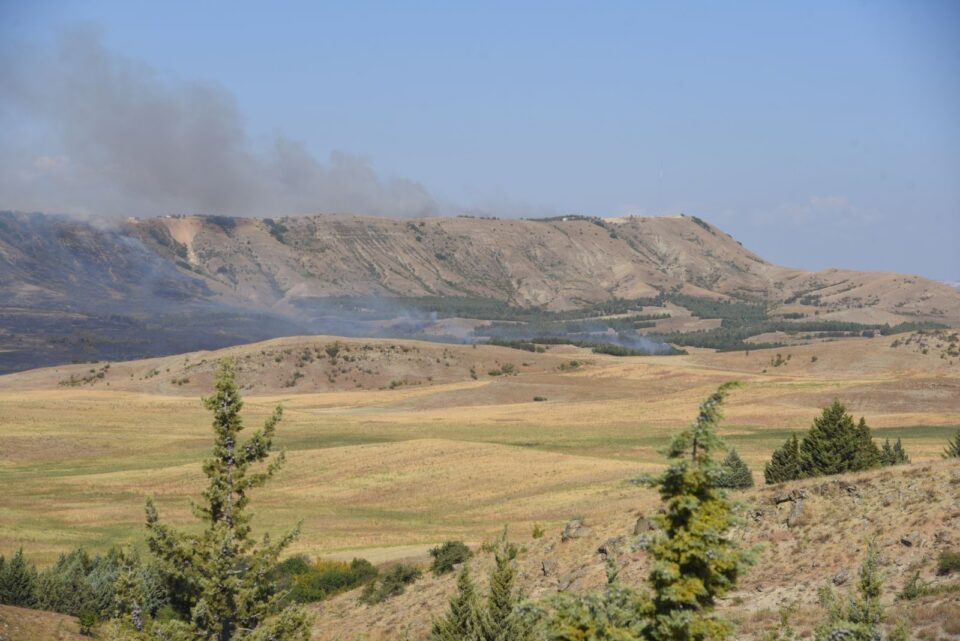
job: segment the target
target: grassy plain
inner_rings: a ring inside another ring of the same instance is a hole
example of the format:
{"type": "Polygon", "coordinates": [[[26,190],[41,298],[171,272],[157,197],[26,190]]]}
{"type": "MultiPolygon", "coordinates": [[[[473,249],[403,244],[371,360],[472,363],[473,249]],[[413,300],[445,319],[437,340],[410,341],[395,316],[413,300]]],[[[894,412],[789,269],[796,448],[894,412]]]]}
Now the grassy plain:
{"type": "MultiPolygon", "coordinates": [[[[901,437],[914,461],[933,460],[960,425],[960,362],[890,346],[891,337],[851,340],[779,349],[787,363],[775,366],[777,349],[730,353],[694,352],[687,356],[615,358],[561,345],[541,355],[495,347],[450,346],[406,341],[380,342],[397,348],[365,351],[371,360],[294,362],[306,346],[318,354],[333,338],[284,339],[208,353],[112,364],[103,377],[77,385],[61,385],[103,365],[66,366],[0,377],[0,554],[21,547],[37,563],[51,562],[59,552],[80,545],[97,552],[115,544],[143,545],[144,498],[154,495],[164,518],[189,524],[189,501],[204,485],[200,464],[210,444],[209,419],[199,400],[217,358],[229,354],[242,363],[247,380],[246,423],[251,430],[279,403],[285,408],[276,443],[289,452],[286,468],[254,498],[255,529],[278,532],[303,522],[296,550],[315,556],[365,556],[376,562],[421,554],[428,547],[451,537],[477,543],[508,523],[524,532],[537,523],[553,526],[573,516],[607,513],[635,504],[639,490],[624,481],[661,464],[658,448],[694,415],[698,402],[719,383],[736,378],[745,385],[730,398],[723,432],[761,479],[762,464],[791,431],[804,430],[822,406],[839,397],[855,415],[864,415],[880,439],[901,437]],[[515,364],[516,375],[489,375],[505,363],[515,364]],[[307,373],[297,386],[284,387],[295,371],[307,373]],[[422,376],[425,362],[433,369],[429,379],[422,376]],[[390,389],[389,380],[408,381],[390,389]]],[[[372,341],[339,339],[357,354],[372,341]]]]}

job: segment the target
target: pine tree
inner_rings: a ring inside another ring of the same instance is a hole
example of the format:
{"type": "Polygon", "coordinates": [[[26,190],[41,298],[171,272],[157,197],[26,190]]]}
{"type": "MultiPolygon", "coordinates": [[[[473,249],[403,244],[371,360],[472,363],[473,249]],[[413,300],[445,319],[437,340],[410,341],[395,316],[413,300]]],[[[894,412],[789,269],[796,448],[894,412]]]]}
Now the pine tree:
{"type": "Polygon", "coordinates": [[[855,431],[855,436],[854,436],[856,451],[852,470],[864,470],[874,468],[881,465],[881,454],[880,450],[873,441],[870,431],[863,417],[861,417],[855,431]]]}
{"type": "Polygon", "coordinates": [[[517,607],[522,597],[515,588],[516,574],[515,560],[517,552],[517,548],[508,542],[505,529],[494,550],[495,560],[495,567],[491,575],[486,610],[482,618],[483,638],[487,641],[524,641],[532,636],[532,628],[521,617],[517,607]]]}
{"type": "Polygon", "coordinates": [[[772,484],[799,479],[801,467],[799,441],[797,435],[792,435],[781,448],[775,450],[769,463],[765,466],[764,471],[765,483],[772,484]]]}
{"type": "Polygon", "coordinates": [[[824,409],[821,415],[814,419],[814,423],[800,444],[801,477],[811,477],[863,470],[875,467],[880,464],[880,452],[872,440],[868,426],[863,418],[855,426],[852,416],[847,413],[845,407],[836,399],[831,406],[824,409]]]}
{"type": "Polygon", "coordinates": [[[34,570],[28,565],[23,557],[22,547],[5,564],[2,575],[0,575],[0,595],[3,604],[25,607],[33,607],[36,601],[35,574],[34,570]]]}
{"type": "Polygon", "coordinates": [[[895,444],[891,445],[889,439],[886,439],[881,449],[881,465],[888,466],[906,464],[911,461],[902,446],[901,438],[898,438],[895,444]]]}
{"type": "Polygon", "coordinates": [[[295,530],[274,543],[267,537],[258,545],[250,535],[250,515],[246,513],[250,490],[262,485],[273,476],[284,460],[283,453],[255,472],[252,467],[269,459],[275,427],[281,419],[281,408],[277,408],[261,429],[241,443],[238,436],[243,427],[240,415],[242,404],[232,362],[224,360],[216,376],[214,395],[203,400],[205,405],[214,415],[215,444],[212,456],[205,461],[203,469],[210,482],[203,494],[204,503],[194,506],[195,515],[206,525],[200,534],[181,533],[162,523],[152,501],[147,502],[148,546],[159,562],[159,569],[168,581],[171,594],[178,595],[186,622],[159,623],[150,620],[129,572],[124,580],[127,585],[122,598],[128,603],[121,623],[129,628],[183,635],[185,625],[192,638],[213,641],[268,639],[276,641],[308,639],[309,622],[304,611],[294,606],[281,609],[281,598],[270,576],[280,554],[296,537],[295,530]]]}
{"type": "Polygon", "coordinates": [[[450,607],[446,616],[442,619],[433,622],[431,634],[431,641],[483,641],[482,628],[479,602],[474,584],[470,577],[468,564],[464,564],[457,578],[457,590],[450,600],[450,607]]]}
{"type": "Polygon", "coordinates": [[[944,459],[955,458],[960,458],[960,431],[959,429],[953,439],[949,442],[942,455],[944,459]]]}
{"type": "Polygon", "coordinates": [[[732,448],[721,464],[718,478],[716,482],[718,487],[737,489],[742,489],[754,487],[754,481],[752,473],[747,465],[739,456],[736,450],[732,448]]]}
{"type": "Polygon", "coordinates": [[[656,482],[666,510],[657,517],[663,535],[651,544],[649,550],[654,562],[650,574],[650,582],[654,590],[650,611],[651,624],[644,633],[649,641],[696,641],[725,638],[731,630],[730,624],[711,615],[715,599],[733,589],[747,559],[726,535],[734,523],[732,506],[715,483],[717,470],[711,454],[723,445],[716,433],[723,403],[734,383],[723,385],[701,404],[699,414],[693,426],[675,437],[668,450],[668,457],[675,460],[656,482]]]}

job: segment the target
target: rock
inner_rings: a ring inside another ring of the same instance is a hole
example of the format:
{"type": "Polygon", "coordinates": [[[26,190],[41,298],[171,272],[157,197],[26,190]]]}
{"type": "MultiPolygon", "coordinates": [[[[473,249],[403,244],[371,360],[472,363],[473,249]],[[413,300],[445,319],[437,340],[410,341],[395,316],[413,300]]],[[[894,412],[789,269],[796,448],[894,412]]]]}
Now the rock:
{"type": "Polygon", "coordinates": [[[618,536],[609,539],[602,544],[596,551],[605,559],[609,556],[615,556],[621,551],[624,541],[624,536],[618,536]]]}
{"type": "Polygon", "coordinates": [[[914,547],[919,545],[921,541],[920,537],[915,533],[911,533],[900,538],[900,543],[906,547],[914,547]]]}
{"type": "Polygon", "coordinates": [[[794,503],[786,522],[787,526],[791,528],[795,527],[800,524],[804,513],[804,504],[803,499],[797,499],[794,503]]]}
{"type": "Polygon", "coordinates": [[[939,545],[950,544],[951,540],[950,534],[945,530],[938,530],[934,535],[935,544],[939,545]]]}
{"type": "Polygon", "coordinates": [[[652,518],[646,517],[640,517],[636,523],[633,532],[634,535],[638,535],[647,532],[653,531],[657,529],[656,523],[652,518]]]}
{"type": "Polygon", "coordinates": [[[556,573],[558,566],[557,562],[552,559],[544,559],[541,564],[542,572],[544,576],[549,576],[556,573]]]}
{"type": "Polygon", "coordinates": [[[576,591],[578,587],[581,587],[583,583],[583,573],[579,571],[575,571],[561,577],[559,581],[559,587],[561,591],[571,590],[576,591]]]}
{"type": "Polygon", "coordinates": [[[849,578],[849,572],[846,568],[840,570],[832,576],[832,580],[833,584],[837,586],[841,586],[847,582],[849,578]]]}
{"type": "Polygon", "coordinates": [[[571,519],[565,526],[561,534],[561,541],[565,542],[571,539],[581,538],[588,535],[592,532],[591,528],[587,527],[582,519],[571,519]]]}
{"type": "Polygon", "coordinates": [[[802,488],[796,488],[787,492],[783,492],[775,494],[772,499],[773,503],[777,505],[791,501],[797,501],[806,498],[806,491],[802,488]]]}

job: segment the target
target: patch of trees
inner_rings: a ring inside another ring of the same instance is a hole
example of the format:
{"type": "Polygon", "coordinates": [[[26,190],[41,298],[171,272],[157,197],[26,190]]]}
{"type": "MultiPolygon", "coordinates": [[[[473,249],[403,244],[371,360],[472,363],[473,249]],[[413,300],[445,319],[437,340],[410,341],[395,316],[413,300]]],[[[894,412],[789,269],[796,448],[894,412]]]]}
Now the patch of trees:
{"type": "Polygon", "coordinates": [[[808,432],[800,439],[794,434],[775,452],[764,470],[765,481],[769,484],[792,480],[866,470],[886,465],[895,465],[909,462],[909,458],[903,448],[900,439],[893,445],[887,440],[881,449],[874,442],[869,428],[863,417],[856,424],[840,400],[835,400],[830,407],[824,408],[820,416],[815,418],[808,432]]]}
{"type": "Polygon", "coordinates": [[[92,623],[113,616],[120,604],[120,598],[117,592],[117,583],[121,575],[143,596],[142,607],[151,616],[168,616],[170,612],[162,612],[168,605],[168,592],[156,563],[142,561],[137,553],[127,553],[115,547],[103,555],[90,556],[82,547],[60,556],[54,565],[41,570],[26,562],[21,549],[7,561],[0,555],[0,603],[57,612],[83,618],[92,623]]]}

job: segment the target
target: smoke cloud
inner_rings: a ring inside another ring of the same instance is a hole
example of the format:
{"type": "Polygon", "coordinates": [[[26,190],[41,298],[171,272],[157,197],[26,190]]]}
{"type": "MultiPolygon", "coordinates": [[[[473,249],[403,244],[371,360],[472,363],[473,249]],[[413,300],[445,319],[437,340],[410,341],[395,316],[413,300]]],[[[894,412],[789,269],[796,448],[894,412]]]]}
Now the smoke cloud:
{"type": "Polygon", "coordinates": [[[273,215],[330,212],[399,216],[435,215],[438,204],[422,185],[403,178],[381,179],[364,158],[336,151],[325,160],[316,159],[301,142],[277,135],[269,149],[257,149],[250,138],[233,97],[221,87],[204,83],[172,81],[148,66],[106,49],[95,29],[83,29],[64,33],[53,52],[4,51],[0,60],[0,122],[5,132],[0,142],[0,207],[106,216],[146,216],[167,213],[197,213],[231,215],[273,215]]]}

